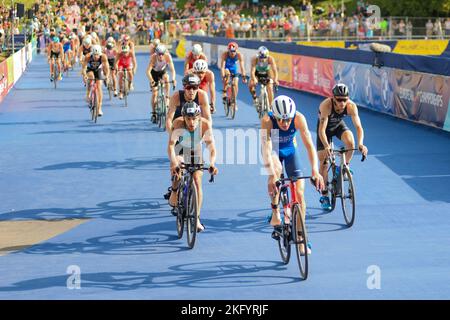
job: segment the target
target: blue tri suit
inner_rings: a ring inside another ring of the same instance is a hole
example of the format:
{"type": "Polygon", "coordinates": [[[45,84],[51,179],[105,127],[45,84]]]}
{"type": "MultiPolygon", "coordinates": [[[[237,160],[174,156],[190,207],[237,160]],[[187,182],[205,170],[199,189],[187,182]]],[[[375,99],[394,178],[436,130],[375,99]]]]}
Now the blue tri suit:
{"type": "Polygon", "coordinates": [[[225,61],[225,69],[227,69],[229,70],[232,75],[233,73],[233,75],[237,73],[238,63],[238,55],[236,54],[237,55],[233,58],[231,58],[227,53],[227,57],[225,61]]]}
{"type": "Polygon", "coordinates": [[[297,146],[296,138],[297,130],[295,127],[295,118],[292,120],[288,130],[286,131],[282,130],[278,125],[277,121],[272,112],[269,112],[268,114],[272,122],[273,130],[277,130],[277,134],[271,133],[272,144],[274,150],[277,154],[282,165],[284,161],[284,167],[287,174],[288,178],[299,177],[303,176],[301,169],[300,153],[299,152],[297,146]]]}

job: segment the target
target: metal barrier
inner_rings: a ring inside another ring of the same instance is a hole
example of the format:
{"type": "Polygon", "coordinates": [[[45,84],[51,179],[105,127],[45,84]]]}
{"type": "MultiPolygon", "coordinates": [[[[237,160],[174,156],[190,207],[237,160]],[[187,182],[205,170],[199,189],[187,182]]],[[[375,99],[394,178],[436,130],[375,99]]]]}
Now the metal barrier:
{"type": "Polygon", "coordinates": [[[303,19],[290,25],[284,23],[282,19],[278,21],[272,19],[248,20],[238,23],[234,22],[232,31],[226,29],[224,25],[211,17],[165,21],[165,39],[167,43],[186,35],[215,36],[224,37],[232,33],[234,39],[248,39],[278,41],[310,41],[345,40],[349,41],[356,40],[388,40],[411,39],[450,39],[450,22],[446,25],[444,18],[432,17],[384,17],[377,19],[356,19],[349,17],[344,19],[338,18],[330,19],[318,18],[308,21],[303,19]]]}

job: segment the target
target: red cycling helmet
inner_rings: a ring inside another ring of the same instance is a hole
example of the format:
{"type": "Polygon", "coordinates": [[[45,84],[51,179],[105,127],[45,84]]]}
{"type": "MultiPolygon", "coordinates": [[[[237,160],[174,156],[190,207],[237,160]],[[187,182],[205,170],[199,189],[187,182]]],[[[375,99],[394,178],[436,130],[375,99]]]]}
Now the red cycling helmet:
{"type": "Polygon", "coordinates": [[[238,47],[238,44],[235,42],[230,42],[228,45],[228,50],[231,51],[237,51],[238,47]]]}

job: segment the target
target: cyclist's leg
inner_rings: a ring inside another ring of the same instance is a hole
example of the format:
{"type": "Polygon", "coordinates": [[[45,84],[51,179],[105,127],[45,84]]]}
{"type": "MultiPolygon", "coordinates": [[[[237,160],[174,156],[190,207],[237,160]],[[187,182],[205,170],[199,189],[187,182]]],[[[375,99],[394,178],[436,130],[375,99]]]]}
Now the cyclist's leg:
{"type": "Polygon", "coordinates": [[[90,95],[91,81],[95,81],[95,79],[93,71],[88,71],[86,74],[86,75],[88,79],[86,85],[86,100],[89,101],[90,95]]]}
{"type": "Polygon", "coordinates": [[[226,91],[228,82],[229,81],[230,73],[229,69],[225,69],[225,76],[223,80],[222,78],[223,84],[223,92],[222,96],[223,100],[226,99],[226,93],[227,95],[226,91]]]}
{"type": "Polygon", "coordinates": [[[58,76],[60,76],[62,73],[62,61],[61,52],[58,56],[57,61],[58,72],[58,76]]]}
{"type": "Polygon", "coordinates": [[[194,182],[195,184],[197,189],[198,205],[198,216],[199,218],[197,222],[197,229],[201,231],[205,228],[203,226],[200,222],[200,214],[202,206],[203,200],[202,182],[203,172],[201,171],[197,171],[193,174],[194,182]]]}
{"type": "Polygon", "coordinates": [[[267,88],[269,104],[269,108],[270,108],[274,98],[274,89],[273,78],[274,80],[273,72],[270,70],[268,74],[269,78],[269,79],[273,80],[268,83],[266,88],[267,88]]]}
{"type": "MultiPolygon", "coordinates": [[[[300,152],[296,148],[295,151],[289,155],[285,159],[285,168],[288,178],[298,178],[303,176],[301,168],[300,152]]],[[[300,204],[302,209],[302,218],[305,219],[306,205],[304,198],[304,180],[299,180],[295,183],[297,200],[300,204]]]]}
{"type": "MultiPolygon", "coordinates": [[[[354,149],[355,147],[355,143],[353,133],[348,128],[343,121],[342,121],[339,126],[336,134],[339,138],[345,145],[346,149],[354,149]]],[[[345,155],[347,165],[350,164],[354,151],[347,151],[345,155]]]]}
{"type": "Polygon", "coordinates": [[[167,72],[164,72],[163,77],[162,75],[162,80],[164,84],[164,89],[166,101],[166,106],[168,106],[169,105],[170,95],[169,96],[170,92],[169,93],[170,88],[169,83],[165,83],[169,81],[169,76],[167,72]]]}
{"type": "Polygon", "coordinates": [[[103,72],[102,70],[98,70],[97,73],[96,82],[97,90],[97,94],[99,115],[101,115],[103,114],[102,110],[103,92],[102,87],[104,79],[103,72]]]}
{"type": "MultiPolygon", "coordinates": [[[[256,89],[256,85],[257,83],[258,82],[254,81],[253,77],[251,77],[249,83],[249,90],[254,101],[257,99],[256,89]]],[[[256,78],[257,80],[257,77],[256,78]]]]}
{"type": "Polygon", "coordinates": [[[117,72],[118,74],[119,92],[119,98],[121,99],[123,98],[124,88],[123,78],[124,70],[119,64],[117,72]]]}
{"type": "MultiPolygon", "coordinates": [[[[177,204],[178,198],[178,189],[180,185],[180,176],[177,175],[173,177],[171,184],[171,192],[169,200],[169,205],[172,205],[170,206],[175,207],[177,204]]],[[[183,157],[179,156],[177,156],[178,163],[182,163],[183,161],[183,157]]]]}
{"type": "Polygon", "coordinates": [[[114,95],[117,95],[117,72],[114,67],[113,69],[112,67],[111,71],[111,75],[113,84],[114,95]]]}
{"type": "Polygon", "coordinates": [[[236,106],[236,111],[237,109],[237,99],[239,84],[238,86],[239,82],[239,78],[237,77],[236,76],[233,80],[234,92],[234,98],[233,96],[236,106]]]}
{"type": "Polygon", "coordinates": [[[52,55],[49,62],[50,66],[50,78],[53,79],[54,72],[53,67],[54,69],[54,59],[55,59],[52,55]]]}
{"type": "MultiPolygon", "coordinates": [[[[273,190],[271,185],[268,186],[269,197],[271,201],[272,207],[272,215],[270,223],[272,226],[276,226],[281,224],[281,220],[279,206],[278,208],[279,198],[279,194],[278,190],[274,189],[273,190]],[[276,209],[275,207],[276,204],[276,209]]],[[[283,168],[282,167],[282,161],[276,153],[272,153],[272,155],[271,155],[275,171],[275,181],[279,179],[282,173],[283,168]]]]}

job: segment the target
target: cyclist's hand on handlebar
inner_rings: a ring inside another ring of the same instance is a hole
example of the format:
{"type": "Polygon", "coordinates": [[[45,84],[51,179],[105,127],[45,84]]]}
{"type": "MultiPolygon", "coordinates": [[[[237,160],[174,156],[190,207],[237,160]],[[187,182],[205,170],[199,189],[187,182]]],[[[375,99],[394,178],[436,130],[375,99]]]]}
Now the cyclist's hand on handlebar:
{"type": "Polygon", "coordinates": [[[325,149],[326,152],[327,158],[332,156],[332,150],[330,146],[326,148],[325,149]]]}
{"type": "Polygon", "coordinates": [[[212,164],[209,168],[209,170],[208,170],[211,175],[217,175],[218,173],[218,169],[213,165],[212,164]]]}
{"type": "Polygon", "coordinates": [[[364,158],[367,157],[368,152],[368,148],[364,145],[363,146],[362,144],[358,146],[358,149],[362,154],[364,158]]]}
{"type": "Polygon", "coordinates": [[[325,189],[325,185],[323,177],[317,171],[313,171],[312,173],[311,180],[317,191],[321,191],[325,189]]]}
{"type": "Polygon", "coordinates": [[[249,81],[248,80],[249,77],[245,75],[243,75],[242,78],[243,83],[245,84],[249,81]]]}
{"type": "Polygon", "coordinates": [[[179,176],[179,175],[181,171],[178,163],[172,163],[170,169],[172,177],[173,176],[179,176]]]}
{"type": "Polygon", "coordinates": [[[156,86],[156,82],[155,81],[151,81],[150,84],[151,89],[156,86]]]}
{"type": "Polygon", "coordinates": [[[177,83],[175,79],[173,79],[173,84],[172,82],[173,88],[175,88],[177,83]]]}

